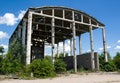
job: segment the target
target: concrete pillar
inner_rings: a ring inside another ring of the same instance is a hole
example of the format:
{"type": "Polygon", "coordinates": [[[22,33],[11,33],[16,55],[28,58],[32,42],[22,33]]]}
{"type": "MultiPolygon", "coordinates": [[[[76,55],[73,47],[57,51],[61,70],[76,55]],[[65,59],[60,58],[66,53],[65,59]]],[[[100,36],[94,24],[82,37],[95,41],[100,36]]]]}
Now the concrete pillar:
{"type": "Polygon", "coordinates": [[[99,55],[96,51],[95,56],[96,54],[96,70],[99,71],[99,55]]]}
{"type": "Polygon", "coordinates": [[[28,20],[27,33],[27,45],[26,58],[26,64],[30,64],[31,60],[31,41],[32,27],[32,12],[29,11],[28,14],[28,20]]]}
{"type": "Polygon", "coordinates": [[[57,45],[57,56],[59,59],[59,42],[57,45]]]}
{"type": "Polygon", "coordinates": [[[72,44],[72,37],[70,40],[70,55],[72,56],[73,55],[72,52],[72,47],[73,49],[72,44]]]}
{"type": "Polygon", "coordinates": [[[102,30],[103,40],[103,50],[104,54],[105,62],[108,62],[107,50],[106,37],[105,28],[103,26],[102,30]]]}
{"type": "MultiPolygon", "coordinates": [[[[76,74],[77,70],[77,63],[76,50],[76,33],[75,22],[72,23],[73,36],[73,51],[74,63],[74,71],[76,74]]],[[[74,11],[72,11],[72,18],[74,22],[74,11]]]]}
{"type": "Polygon", "coordinates": [[[65,58],[65,39],[63,42],[63,55],[65,58]]]}
{"type": "MultiPolygon", "coordinates": [[[[52,44],[52,61],[54,65],[55,57],[55,44],[54,46],[55,42],[55,21],[54,17],[52,18],[52,22],[51,25],[52,23],[51,29],[52,33],[51,31],[52,40],[51,38],[52,44]]],[[[52,16],[55,16],[54,15],[54,8],[52,11],[52,16]]]]}
{"type": "Polygon", "coordinates": [[[23,19],[22,26],[22,45],[25,45],[26,37],[26,27],[27,19],[23,19]]]}
{"type": "Polygon", "coordinates": [[[63,8],[63,18],[65,18],[65,10],[63,8]]]}
{"type": "Polygon", "coordinates": [[[22,26],[19,25],[18,28],[19,26],[18,31],[18,35],[19,39],[23,38],[21,37],[22,31],[21,32],[22,26]]]}
{"type": "Polygon", "coordinates": [[[75,74],[77,71],[77,63],[76,50],[76,32],[75,27],[75,23],[73,23],[73,51],[74,63],[74,68],[75,74]]]}
{"type": "Polygon", "coordinates": [[[94,70],[95,68],[94,53],[94,50],[93,39],[92,27],[91,24],[89,29],[90,31],[90,42],[91,54],[91,70],[94,70]]]}
{"type": "Polygon", "coordinates": [[[83,54],[82,53],[82,42],[81,35],[79,35],[79,55],[83,54]]]}

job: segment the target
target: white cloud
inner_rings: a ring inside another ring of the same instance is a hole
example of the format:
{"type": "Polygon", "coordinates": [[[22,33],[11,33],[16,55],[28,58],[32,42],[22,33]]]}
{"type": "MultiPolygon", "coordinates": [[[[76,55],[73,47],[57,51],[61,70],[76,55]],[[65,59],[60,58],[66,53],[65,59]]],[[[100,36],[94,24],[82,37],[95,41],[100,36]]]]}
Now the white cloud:
{"type": "Polygon", "coordinates": [[[6,32],[0,31],[0,39],[7,38],[8,38],[8,34],[6,32]]]}
{"type": "Polygon", "coordinates": [[[18,19],[22,19],[26,11],[24,10],[20,10],[20,12],[18,16],[18,19]]]}
{"type": "MultiPolygon", "coordinates": [[[[69,52],[70,50],[70,41],[67,40],[65,43],[65,52],[69,52]]],[[[63,43],[61,43],[63,42],[59,43],[59,52],[63,52],[63,43]]]]}
{"type": "Polygon", "coordinates": [[[2,16],[0,16],[0,24],[4,24],[8,26],[12,26],[16,24],[18,20],[22,19],[23,15],[24,17],[25,11],[23,10],[21,10],[17,18],[13,13],[6,13],[2,16]]]}
{"type": "Polygon", "coordinates": [[[70,51],[70,41],[67,41],[67,43],[65,43],[65,51],[68,51],[66,52],[70,51]]]}
{"type": "Polygon", "coordinates": [[[103,48],[99,48],[100,51],[104,49],[103,48]]]}
{"type": "Polygon", "coordinates": [[[0,24],[5,24],[9,26],[11,26],[15,24],[16,22],[17,24],[17,19],[14,14],[10,13],[6,13],[4,16],[0,16],[0,24]]]}
{"type": "MultiPolygon", "coordinates": [[[[111,47],[112,46],[107,46],[107,49],[110,49],[111,47]]],[[[101,51],[104,49],[102,48],[97,49],[101,51]]]]}
{"type": "Polygon", "coordinates": [[[116,46],[117,47],[113,48],[117,50],[120,49],[120,46],[116,46]]]}
{"type": "Polygon", "coordinates": [[[107,49],[110,49],[111,47],[112,46],[107,46],[107,49]]]}
{"type": "Polygon", "coordinates": [[[87,52],[91,52],[91,50],[87,50],[87,52]]]}
{"type": "Polygon", "coordinates": [[[8,49],[8,45],[2,44],[0,46],[3,46],[4,49],[8,49]]]}
{"type": "Polygon", "coordinates": [[[120,40],[118,40],[117,43],[120,43],[120,40]]]}

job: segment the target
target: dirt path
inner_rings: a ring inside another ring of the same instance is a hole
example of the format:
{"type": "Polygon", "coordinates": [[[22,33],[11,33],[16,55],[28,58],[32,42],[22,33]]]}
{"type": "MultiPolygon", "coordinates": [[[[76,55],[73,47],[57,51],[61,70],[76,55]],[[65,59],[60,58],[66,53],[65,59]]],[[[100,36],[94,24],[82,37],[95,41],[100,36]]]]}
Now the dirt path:
{"type": "Polygon", "coordinates": [[[0,83],[120,83],[120,74],[114,73],[90,73],[88,74],[79,74],[75,75],[77,74],[73,74],[65,76],[64,76],[53,78],[47,79],[43,79],[29,80],[20,80],[16,79],[18,80],[12,79],[8,79],[0,81],[0,83]]]}

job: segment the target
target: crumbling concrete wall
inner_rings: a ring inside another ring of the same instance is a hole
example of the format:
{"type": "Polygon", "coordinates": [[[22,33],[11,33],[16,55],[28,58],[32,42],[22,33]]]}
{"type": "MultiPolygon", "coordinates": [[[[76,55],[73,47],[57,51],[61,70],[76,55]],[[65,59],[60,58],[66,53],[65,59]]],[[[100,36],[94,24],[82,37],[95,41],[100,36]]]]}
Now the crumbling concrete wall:
{"type": "MultiPolygon", "coordinates": [[[[86,54],[78,55],[77,56],[77,68],[85,68],[83,69],[91,70],[92,69],[91,62],[91,53],[84,53],[86,54]]],[[[71,69],[75,66],[72,65],[74,65],[73,60],[73,56],[67,56],[69,57],[64,57],[63,60],[67,65],[67,69],[71,69]]],[[[94,54],[95,66],[95,70],[99,70],[99,58],[98,53],[95,52],[94,54]]]]}

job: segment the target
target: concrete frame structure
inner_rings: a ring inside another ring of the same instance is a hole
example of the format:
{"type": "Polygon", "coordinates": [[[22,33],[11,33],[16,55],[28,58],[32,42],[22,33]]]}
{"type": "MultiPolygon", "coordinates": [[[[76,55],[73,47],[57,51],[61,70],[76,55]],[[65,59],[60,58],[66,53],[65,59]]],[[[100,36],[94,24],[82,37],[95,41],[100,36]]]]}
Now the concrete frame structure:
{"type": "MultiPolygon", "coordinates": [[[[70,48],[71,52],[70,54],[74,56],[74,69],[76,73],[77,71],[77,67],[76,48],[76,36],[80,37],[79,38],[79,53],[82,54],[82,40],[81,38],[82,34],[86,33],[86,32],[90,33],[90,39],[91,57],[91,61],[92,69],[93,71],[95,66],[94,63],[94,50],[93,37],[92,30],[94,30],[100,28],[102,29],[103,40],[103,44],[105,59],[106,63],[108,61],[107,56],[106,40],[105,29],[105,25],[100,22],[91,16],[81,11],[69,8],[63,7],[53,7],[49,6],[51,7],[47,7],[29,8],[28,10],[25,14],[23,18],[12,35],[9,41],[10,45],[14,39],[19,38],[21,39],[22,45],[26,46],[26,64],[30,64],[33,59],[38,58],[43,58],[44,56],[44,45],[47,44],[51,44],[52,46],[52,60],[54,64],[55,50],[55,44],[58,44],[59,47],[59,42],[63,42],[63,47],[64,57],[65,55],[65,41],[66,39],[70,39],[70,48]],[[73,41],[73,45],[72,47],[72,43],[73,41]]],[[[59,57],[59,48],[57,51],[59,57]]]]}

